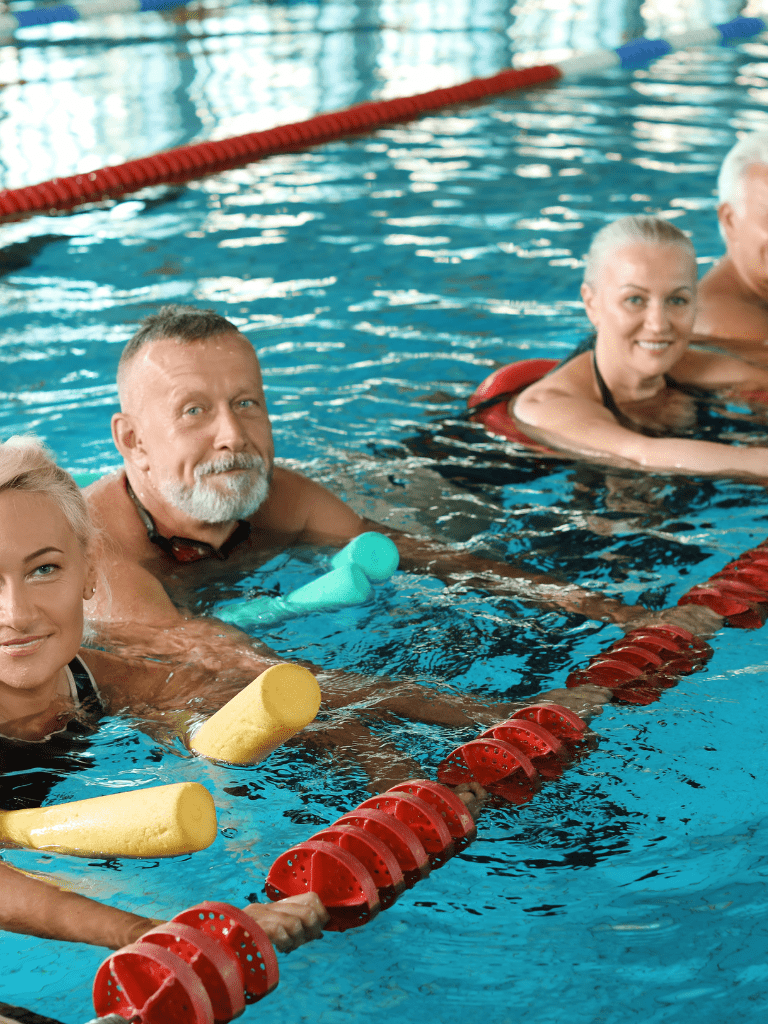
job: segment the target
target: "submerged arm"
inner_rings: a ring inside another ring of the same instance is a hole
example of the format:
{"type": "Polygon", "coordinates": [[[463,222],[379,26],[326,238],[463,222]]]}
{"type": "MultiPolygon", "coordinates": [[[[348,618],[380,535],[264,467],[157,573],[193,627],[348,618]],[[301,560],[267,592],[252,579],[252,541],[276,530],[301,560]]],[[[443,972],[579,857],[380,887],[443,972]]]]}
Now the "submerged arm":
{"type": "Polygon", "coordinates": [[[406,534],[367,520],[364,528],[384,533],[395,541],[401,554],[401,568],[429,573],[448,583],[499,594],[530,602],[544,608],[550,607],[631,628],[663,621],[673,622],[696,633],[710,636],[720,625],[722,620],[708,609],[693,605],[656,612],[651,612],[644,608],[625,604],[619,600],[561,580],[547,574],[456,550],[443,543],[406,534]]]}
{"type": "Polygon", "coordinates": [[[79,942],[116,949],[136,941],[159,922],[103,904],[73,892],[61,889],[53,882],[28,875],[0,862],[0,925],[4,930],[54,939],[79,942]]]}

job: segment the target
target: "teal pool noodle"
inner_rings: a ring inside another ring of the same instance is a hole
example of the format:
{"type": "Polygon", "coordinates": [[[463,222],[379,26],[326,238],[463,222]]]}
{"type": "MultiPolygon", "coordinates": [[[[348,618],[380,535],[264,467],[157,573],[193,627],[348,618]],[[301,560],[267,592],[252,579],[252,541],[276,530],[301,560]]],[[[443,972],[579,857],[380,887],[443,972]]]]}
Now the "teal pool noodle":
{"type": "Polygon", "coordinates": [[[377,583],[387,581],[399,566],[399,553],[396,545],[390,538],[377,532],[370,531],[357,536],[331,558],[331,564],[335,569],[348,564],[353,564],[360,568],[369,580],[377,583]]]}
{"type": "Polygon", "coordinates": [[[338,567],[287,595],[275,597],[262,597],[227,606],[217,611],[218,618],[240,626],[257,624],[266,625],[312,612],[328,610],[360,604],[369,598],[372,592],[371,584],[361,569],[352,563],[338,567]]]}

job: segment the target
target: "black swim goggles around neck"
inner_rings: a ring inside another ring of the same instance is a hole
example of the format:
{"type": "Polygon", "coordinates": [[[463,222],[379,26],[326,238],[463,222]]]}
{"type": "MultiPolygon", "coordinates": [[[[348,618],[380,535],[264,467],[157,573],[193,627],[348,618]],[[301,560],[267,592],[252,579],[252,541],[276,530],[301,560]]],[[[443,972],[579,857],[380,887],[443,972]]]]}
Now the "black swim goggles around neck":
{"type": "Polygon", "coordinates": [[[126,476],[127,492],[136,507],[137,512],[147,531],[148,539],[176,561],[180,563],[189,563],[209,558],[213,558],[224,561],[234,548],[248,539],[251,532],[251,524],[246,520],[238,520],[238,525],[231,535],[218,549],[207,542],[178,536],[166,537],[158,532],[153,518],[137,497],[126,476]]]}

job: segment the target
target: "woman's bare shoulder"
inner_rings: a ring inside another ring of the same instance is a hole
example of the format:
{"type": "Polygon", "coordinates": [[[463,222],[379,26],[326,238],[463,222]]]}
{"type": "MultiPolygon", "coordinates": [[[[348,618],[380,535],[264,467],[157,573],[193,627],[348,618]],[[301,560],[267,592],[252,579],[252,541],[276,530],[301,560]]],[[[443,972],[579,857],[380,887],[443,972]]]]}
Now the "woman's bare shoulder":
{"type": "Polygon", "coordinates": [[[526,410],[541,406],[554,399],[591,397],[593,382],[591,366],[591,353],[587,352],[579,355],[559,366],[538,381],[523,390],[510,404],[517,416],[526,410]]]}

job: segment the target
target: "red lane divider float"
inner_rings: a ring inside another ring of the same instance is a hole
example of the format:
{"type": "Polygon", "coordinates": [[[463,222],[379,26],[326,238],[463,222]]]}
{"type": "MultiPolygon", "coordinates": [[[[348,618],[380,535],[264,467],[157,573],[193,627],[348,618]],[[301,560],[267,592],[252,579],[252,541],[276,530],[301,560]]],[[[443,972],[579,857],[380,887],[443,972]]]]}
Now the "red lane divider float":
{"type": "Polygon", "coordinates": [[[674,686],[678,677],[696,671],[711,657],[712,651],[708,644],[688,631],[668,623],[631,631],[604,652],[590,659],[587,668],[570,673],[566,681],[567,688],[590,684],[613,690],[613,700],[624,703],[648,704],[659,699],[661,690],[674,686]]]}
{"type": "MultiPolygon", "coordinates": [[[[343,931],[366,923],[475,838],[477,828],[463,801],[449,787],[476,781],[497,797],[517,805],[529,801],[545,781],[557,779],[575,758],[586,756],[595,744],[581,717],[557,704],[534,704],[523,708],[449,754],[437,767],[438,783],[425,779],[410,780],[367,800],[333,824],[281,854],[269,870],[264,889],[273,901],[308,891],[316,892],[330,914],[329,930],[343,931]]],[[[115,1013],[139,1024],[218,1024],[239,1014],[244,1004],[264,997],[278,982],[277,961],[268,937],[246,914],[224,904],[202,903],[112,955],[101,965],[94,983],[94,1003],[98,1014],[115,1013]]],[[[639,704],[654,702],[678,677],[699,669],[713,653],[707,642],[670,623],[633,630],[567,678],[568,687],[592,684],[612,689],[614,701],[639,704]]],[[[694,587],[686,597],[707,605],[716,591],[721,602],[727,595],[732,624],[753,624],[752,618],[768,608],[768,551],[758,547],[722,570],[704,587],[694,587]],[[745,602],[733,581],[754,589],[759,596],[745,602]]]]}
{"type": "Polygon", "coordinates": [[[334,113],[322,114],[307,120],[223,140],[193,144],[95,171],[51,180],[35,185],[0,192],[0,219],[11,219],[37,212],[53,212],[130,193],[151,185],[179,183],[279,153],[290,152],[355,134],[367,133],[386,124],[413,119],[426,112],[556,80],[563,76],[555,65],[541,65],[524,69],[508,69],[488,78],[477,78],[453,87],[438,89],[408,97],[363,104],[334,113]]]}
{"type": "Polygon", "coordinates": [[[273,901],[308,891],[316,892],[331,916],[330,929],[341,931],[364,924],[395,901],[405,888],[410,888],[465,847],[476,837],[476,826],[463,801],[447,786],[476,780],[498,796],[518,804],[531,797],[542,782],[534,763],[543,769],[545,779],[557,777],[572,758],[576,747],[584,745],[585,722],[559,705],[533,705],[523,709],[479,739],[463,745],[446,758],[438,768],[439,783],[424,779],[409,780],[365,801],[333,825],[282,854],[271,867],[264,888],[273,901]],[[491,735],[496,729],[515,739],[515,745],[491,735]],[[382,847],[395,857],[396,867],[384,856],[382,847]]]}
{"type": "Polygon", "coordinates": [[[102,963],[95,977],[93,989],[94,1006],[100,1016],[115,1014],[141,1024],[223,1024],[242,1013],[246,1003],[257,1002],[278,985],[279,973],[275,952],[265,932],[244,912],[224,903],[204,902],[179,914],[171,921],[144,934],[140,940],[115,952],[102,963]]]}
{"type": "MultiPolygon", "coordinates": [[[[314,890],[331,914],[331,929],[340,931],[364,924],[397,898],[474,839],[477,829],[463,802],[449,787],[475,781],[498,798],[520,805],[530,800],[545,781],[557,779],[576,758],[586,756],[594,745],[594,734],[588,733],[584,721],[570,710],[555,704],[534,704],[518,710],[509,720],[499,723],[450,753],[437,767],[438,784],[424,779],[408,781],[364,802],[333,825],[282,854],[271,866],[264,889],[273,901],[314,890]],[[396,858],[398,871],[384,853],[384,847],[396,858]]],[[[709,644],[672,623],[633,630],[568,678],[568,687],[593,684],[610,688],[616,701],[643,705],[659,699],[660,691],[675,684],[676,679],[701,667],[712,654],[709,644]]]]}
{"type": "Polygon", "coordinates": [[[706,583],[692,587],[679,601],[677,605],[694,604],[706,606],[725,618],[726,623],[731,627],[752,629],[762,627],[768,616],[768,548],[760,546],[745,552],[714,575],[706,583]]]}

